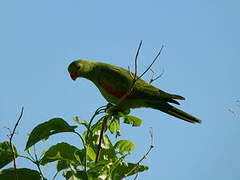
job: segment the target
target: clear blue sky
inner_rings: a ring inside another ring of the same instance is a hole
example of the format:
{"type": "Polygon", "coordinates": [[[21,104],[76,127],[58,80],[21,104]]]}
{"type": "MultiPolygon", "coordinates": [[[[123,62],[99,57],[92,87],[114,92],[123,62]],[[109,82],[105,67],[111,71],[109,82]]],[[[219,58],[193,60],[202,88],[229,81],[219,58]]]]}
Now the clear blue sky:
{"type": "MultiPolygon", "coordinates": [[[[190,124],[155,110],[147,109],[139,109],[133,110],[133,114],[144,119],[144,124],[139,128],[130,128],[124,125],[122,130],[123,138],[133,140],[137,148],[129,159],[135,162],[142,157],[149,147],[149,128],[153,127],[155,148],[149,157],[142,163],[149,166],[150,170],[139,175],[138,180],[155,179],[180,180],[178,179],[191,180],[213,179],[222,180],[240,180],[240,140],[240,122],[227,109],[232,108],[240,113],[240,109],[234,103],[240,96],[239,72],[240,62],[240,35],[239,11],[240,3],[236,0],[204,0],[200,1],[186,0],[172,0],[168,1],[152,0],[93,1],[73,0],[43,0],[39,1],[25,0],[9,0],[0,2],[0,80],[1,84],[0,105],[0,141],[4,141],[8,132],[4,127],[12,127],[18,117],[21,106],[25,107],[24,117],[19,126],[18,133],[15,137],[15,144],[20,148],[24,149],[27,138],[26,134],[30,132],[34,126],[55,117],[62,117],[73,125],[72,117],[78,115],[84,119],[89,119],[95,109],[106,102],[92,83],[83,79],[78,79],[75,83],[71,80],[67,72],[67,67],[71,61],[82,58],[105,62],[123,67],[132,66],[136,49],[140,40],[144,40],[143,48],[140,56],[139,63],[141,72],[149,64],[162,44],[166,46],[164,52],[154,68],[156,73],[161,73],[164,68],[165,74],[154,85],[166,91],[184,96],[187,100],[182,102],[180,108],[197,116],[204,122],[200,125],[190,124]]],[[[40,151],[58,142],[67,141],[77,146],[81,145],[78,138],[70,134],[56,135],[43,144],[39,142],[37,146],[40,151]]],[[[18,160],[18,167],[32,167],[27,161],[18,160]]],[[[49,165],[50,168],[45,169],[45,173],[49,174],[54,165],[49,165]]],[[[144,79],[150,79],[148,74],[144,79]]]]}

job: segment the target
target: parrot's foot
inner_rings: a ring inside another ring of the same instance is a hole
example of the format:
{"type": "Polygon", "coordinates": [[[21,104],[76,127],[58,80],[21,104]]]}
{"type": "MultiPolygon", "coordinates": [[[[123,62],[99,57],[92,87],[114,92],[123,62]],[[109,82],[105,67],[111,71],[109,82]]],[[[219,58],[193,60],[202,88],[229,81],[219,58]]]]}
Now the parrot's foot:
{"type": "Polygon", "coordinates": [[[111,116],[115,116],[119,114],[117,113],[122,113],[126,115],[130,113],[130,109],[129,108],[125,109],[122,108],[115,105],[113,105],[109,103],[107,106],[107,108],[106,113],[107,113],[111,116]]]}

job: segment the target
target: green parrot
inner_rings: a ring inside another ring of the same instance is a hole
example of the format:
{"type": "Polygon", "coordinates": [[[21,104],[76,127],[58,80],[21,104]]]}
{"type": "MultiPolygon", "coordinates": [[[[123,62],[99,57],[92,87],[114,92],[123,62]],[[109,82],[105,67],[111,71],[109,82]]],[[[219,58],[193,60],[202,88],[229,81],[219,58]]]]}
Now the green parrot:
{"type": "MultiPolygon", "coordinates": [[[[134,74],[131,75],[129,71],[125,69],[105,63],[86,60],[76,60],[69,65],[68,70],[72,79],[75,80],[79,77],[85,78],[93,82],[97,87],[105,99],[109,102],[116,105],[120,98],[128,91],[130,86],[131,86],[134,74]]],[[[144,107],[156,109],[186,121],[193,123],[200,123],[201,121],[197,118],[169,104],[169,103],[180,104],[175,100],[184,100],[185,98],[181,96],[173,94],[170,94],[159,89],[139,78],[136,82],[131,92],[122,102],[119,106],[121,110],[126,110],[132,108],[139,108],[144,107]]]]}

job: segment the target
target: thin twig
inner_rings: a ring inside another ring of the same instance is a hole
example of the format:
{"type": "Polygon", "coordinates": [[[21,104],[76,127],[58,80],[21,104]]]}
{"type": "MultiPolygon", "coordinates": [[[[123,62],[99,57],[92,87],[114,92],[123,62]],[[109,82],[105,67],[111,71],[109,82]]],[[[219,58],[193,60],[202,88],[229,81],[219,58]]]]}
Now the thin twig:
{"type": "Polygon", "coordinates": [[[143,41],[141,40],[137,50],[137,52],[135,57],[134,66],[135,64],[134,68],[135,66],[134,71],[135,69],[134,74],[134,78],[138,77],[137,76],[138,71],[137,73],[138,69],[138,58],[139,54],[142,44],[143,41]]]}
{"type": "Polygon", "coordinates": [[[19,155],[18,153],[18,157],[21,157],[29,160],[33,163],[35,163],[35,160],[32,159],[26,156],[22,155],[19,155]]]}
{"type": "Polygon", "coordinates": [[[151,69],[150,69],[152,73],[153,73],[151,78],[149,82],[149,84],[153,83],[155,81],[161,77],[162,77],[163,73],[164,75],[164,70],[163,68],[163,72],[155,78],[154,79],[154,74],[155,74],[153,70],[151,69]]]}
{"type": "MultiPolygon", "coordinates": [[[[151,142],[150,146],[148,150],[145,154],[136,164],[136,166],[135,166],[128,172],[124,174],[121,178],[122,179],[128,176],[139,167],[140,163],[145,159],[146,159],[154,147],[153,142],[153,135],[152,128],[149,132],[150,134],[151,142]]],[[[135,180],[137,177],[136,175],[135,180]]]]}
{"type": "Polygon", "coordinates": [[[16,132],[16,129],[19,124],[19,123],[22,118],[24,111],[24,106],[23,108],[22,106],[20,115],[13,129],[13,130],[12,132],[9,128],[10,134],[9,136],[8,134],[9,140],[9,142],[12,155],[13,160],[13,164],[15,176],[15,179],[18,180],[17,170],[16,161],[16,153],[13,146],[12,141],[14,136],[16,132]]]}
{"type": "Polygon", "coordinates": [[[86,172],[87,168],[87,147],[88,145],[84,140],[80,133],[79,133],[75,131],[74,133],[79,136],[81,140],[85,150],[85,154],[84,163],[85,161],[84,165],[84,169],[86,172]]]}
{"type": "Polygon", "coordinates": [[[35,161],[38,161],[38,158],[36,150],[36,146],[35,143],[33,147],[34,151],[33,150],[34,153],[35,161]]]}
{"type": "Polygon", "coordinates": [[[136,180],[138,176],[138,172],[134,178],[134,180],[136,180]]]}
{"type": "Polygon", "coordinates": [[[164,47],[163,44],[160,50],[152,62],[146,70],[140,75],[138,79],[139,79],[145,75],[150,69],[155,62],[161,54],[164,47]]]}
{"type": "Polygon", "coordinates": [[[31,158],[35,163],[35,160],[31,153],[30,154],[30,149],[29,149],[26,151],[27,153],[31,158]]]}
{"type": "Polygon", "coordinates": [[[132,74],[129,66],[128,65],[128,69],[129,75],[130,75],[133,80],[134,78],[132,74]]]}
{"type": "Polygon", "coordinates": [[[142,40],[141,40],[137,50],[134,62],[134,68],[135,66],[134,72],[135,72],[133,77],[132,74],[129,67],[128,66],[129,72],[132,78],[132,82],[130,86],[129,87],[128,91],[119,99],[116,105],[117,106],[118,106],[122,103],[125,98],[126,100],[126,97],[132,93],[134,86],[138,79],[140,79],[137,75],[138,69],[137,71],[138,67],[138,61],[137,61],[139,54],[142,44],[142,40]]]}
{"type": "MultiPolygon", "coordinates": [[[[140,49],[142,45],[142,41],[141,40],[138,48],[137,51],[135,58],[135,71],[134,78],[132,79],[132,83],[129,88],[127,92],[119,99],[116,105],[117,106],[119,106],[127,96],[131,94],[137,81],[143,77],[151,68],[152,66],[161,54],[164,47],[165,46],[162,46],[158,53],[155,57],[153,61],[152,62],[143,73],[139,76],[136,75],[138,74],[136,74],[138,70],[136,70],[138,68],[137,61],[138,56],[140,51],[140,49]]],[[[130,70],[129,73],[131,74],[130,70]]],[[[129,68],[128,68],[129,70],[131,69],[129,68]]]]}
{"type": "Polygon", "coordinates": [[[60,171],[57,171],[53,177],[52,180],[56,180],[55,179],[60,171]]]}

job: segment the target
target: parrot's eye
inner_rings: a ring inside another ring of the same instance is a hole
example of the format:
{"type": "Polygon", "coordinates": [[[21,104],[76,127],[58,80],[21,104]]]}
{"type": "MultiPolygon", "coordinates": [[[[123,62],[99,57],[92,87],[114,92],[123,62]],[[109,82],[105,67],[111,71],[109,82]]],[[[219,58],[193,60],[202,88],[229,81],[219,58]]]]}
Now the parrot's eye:
{"type": "Polygon", "coordinates": [[[79,67],[78,65],[77,70],[80,70],[80,66],[79,67]]]}

